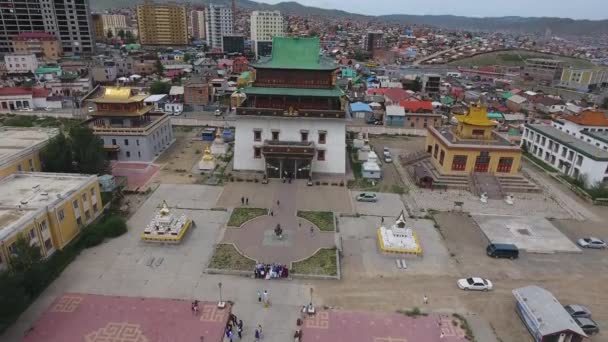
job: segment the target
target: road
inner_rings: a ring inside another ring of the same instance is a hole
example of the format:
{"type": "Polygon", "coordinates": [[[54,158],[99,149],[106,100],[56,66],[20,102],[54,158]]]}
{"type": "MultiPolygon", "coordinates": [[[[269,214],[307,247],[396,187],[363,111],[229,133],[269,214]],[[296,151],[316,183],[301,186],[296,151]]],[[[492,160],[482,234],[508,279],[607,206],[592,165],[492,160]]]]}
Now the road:
{"type": "Polygon", "coordinates": [[[411,64],[415,65],[420,65],[421,63],[441,55],[448,52],[451,52],[462,47],[464,47],[469,44],[465,44],[448,49],[440,51],[437,52],[427,56],[420,58],[416,60],[411,64]]]}

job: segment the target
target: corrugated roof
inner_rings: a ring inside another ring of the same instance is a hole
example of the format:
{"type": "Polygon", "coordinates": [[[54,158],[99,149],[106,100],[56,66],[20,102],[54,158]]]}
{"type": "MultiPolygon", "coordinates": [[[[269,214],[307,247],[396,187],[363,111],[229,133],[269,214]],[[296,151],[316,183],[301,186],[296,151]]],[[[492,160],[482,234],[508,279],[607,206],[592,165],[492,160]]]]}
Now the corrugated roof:
{"type": "Polygon", "coordinates": [[[512,96],[508,98],[508,102],[509,101],[513,102],[517,104],[521,104],[527,101],[528,100],[524,97],[519,95],[512,95],[512,96]]]}
{"type": "Polygon", "coordinates": [[[266,59],[259,63],[252,64],[253,67],[258,68],[287,69],[324,70],[333,70],[337,68],[336,64],[333,60],[320,56],[320,42],[319,38],[279,37],[273,37],[272,54],[270,58],[266,59]]]}
{"type": "Polygon", "coordinates": [[[600,161],[608,161],[608,151],[603,150],[580,139],[570,135],[552,126],[537,124],[526,124],[525,127],[550,138],[580,153],[593,160],[600,161]]]}
{"type": "Polygon", "coordinates": [[[372,112],[372,110],[370,106],[368,104],[360,102],[355,102],[350,105],[351,109],[351,112],[372,112]]]}
{"type": "Polygon", "coordinates": [[[430,111],[431,113],[434,109],[431,101],[402,101],[399,103],[401,107],[403,107],[406,111],[411,112],[430,111]]]}
{"type": "Polygon", "coordinates": [[[562,116],[562,119],[570,121],[580,125],[589,126],[608,126],[608,120],[604,112],[594,111],[584,111],[577,116],[572,115],[568,115],[562,116]]]}
{"type": "Polygon", "coordinates": [[[305,96],[328,97],[339,97],[344,95],[343,91],[338,88],[324,89],[291,88],[281,88],[259,87],[247,87],[242,90],[245,94],[250,95],[274,95],[297,96],[305,96]]]}
{"type": "Polygon", "coordinates": [[[530,320],[526,323],[535,325],[535,329],[539,331],[542,336],[549,335],[565,331],[571,331],[582,336],[587,336],[553,295],[552,293],[538,286],[532,285],[515,289],[512,292],[522,309],[530,320]]]}
{"type": "Polygon", "coordinates": [[[2,87],[4,88],[0,88],[0,96],[10,96],[27,95],[31,95],[33,90],[24,88],[18,87],[2,87]]]}
{"type": "Polygon", "coordinates": [[[405,117],[405,110],[403,107],[394,105],[390,105],[386,107],[386,115],[389,116],[401,116],[405,117]]]}

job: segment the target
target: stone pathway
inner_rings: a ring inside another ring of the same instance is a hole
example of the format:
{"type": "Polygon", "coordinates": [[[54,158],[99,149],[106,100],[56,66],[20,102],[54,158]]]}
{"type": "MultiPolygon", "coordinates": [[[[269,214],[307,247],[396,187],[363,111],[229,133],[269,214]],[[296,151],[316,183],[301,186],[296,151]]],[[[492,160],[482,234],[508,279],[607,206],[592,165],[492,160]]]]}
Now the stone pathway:
{"type": "Polygon", "coordinates": [[[335,248],[335,232],[324,232],[307,220],[297,217],[298,184],[281,183],[276,185],[271,210],[274,215],[261,216],[246,223],[239,228],[226,228],[223,243],[234,243],[243,254],[259,262],[270,263],[275,262],[288,265],[292,262],[304,259],[312,255],[320,248],[335,248]],[[274,230],[279,223],[283,231],[282,239],[276,238],[274,230]]]}

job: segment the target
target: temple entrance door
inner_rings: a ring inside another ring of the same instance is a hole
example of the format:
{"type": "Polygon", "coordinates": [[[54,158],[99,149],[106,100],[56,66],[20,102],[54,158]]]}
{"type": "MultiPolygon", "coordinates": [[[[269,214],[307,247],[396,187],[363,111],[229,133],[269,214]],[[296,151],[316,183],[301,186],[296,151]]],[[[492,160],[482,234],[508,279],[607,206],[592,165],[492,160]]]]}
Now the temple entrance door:
{"type": "Polygon", "coordinates": [[[474,172],[479,172],[483,173],[488,172],[490,160],[489,152],[480,152],[480,153],[476,158],[475,164],[474,167],[474,172]]]}
{"type": "Polygon", "coordinates": [[[296,164],[297,160],[295,159],[287,158],[283,160],[282,171],[282,177],[287,178],[295,178],[296,174],[296,164]]]}
{"type": "Polygon", "coordinates": [[[266,158],[266,167],[267,177],[270,178],[280,178],[281,173],[281,161],[280,159],[272,158],[266,158]]]}
{"type": "Polygon", "coordinates": [[[298,179],[308,179],[311,175],[311,160],[307,159],[299,159],[297,160],[296,161],[296,171],[295,178],[298,179]]]}

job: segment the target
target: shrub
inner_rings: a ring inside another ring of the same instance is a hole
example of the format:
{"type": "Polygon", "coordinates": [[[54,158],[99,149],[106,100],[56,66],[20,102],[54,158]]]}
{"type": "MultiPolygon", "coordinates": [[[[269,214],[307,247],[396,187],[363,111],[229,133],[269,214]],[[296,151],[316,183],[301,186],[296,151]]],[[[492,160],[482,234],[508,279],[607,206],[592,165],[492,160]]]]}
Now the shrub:
{"type": "Polygon", "coordinates": [[[122,235],[127,232],[127,228],[125,220],[119,216],[113,215],[104,220],[101,225],[104,237],[108,237],[113,238],[122,235]]]}
{"type": "Polygon", "coordinates": [[[104,239],[104,234],[103,236],[102,228],[97,224],[93,224],[83,229],[81,237],[79,242],[83,248],[88,248],[96,246],[102,243],[104,239]]]}

